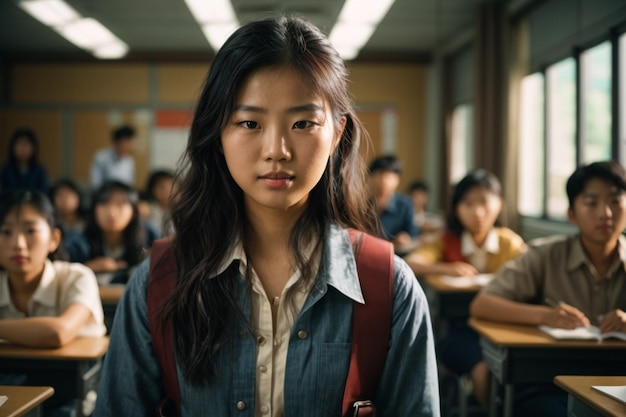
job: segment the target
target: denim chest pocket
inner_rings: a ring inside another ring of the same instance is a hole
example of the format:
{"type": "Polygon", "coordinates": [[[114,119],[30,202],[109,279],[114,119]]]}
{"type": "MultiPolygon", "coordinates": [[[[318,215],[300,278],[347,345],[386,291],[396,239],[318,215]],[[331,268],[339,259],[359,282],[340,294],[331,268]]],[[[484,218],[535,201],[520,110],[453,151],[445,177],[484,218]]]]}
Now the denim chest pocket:
{"type": "Polygon", "coordinates": [[[324,411],[323,416],[341,415],[341,410],[351,351],[351,343],[325,343],[320,346],[317,369],[318,374],[316,392],[316,397],[318,409],[324,411]]]}

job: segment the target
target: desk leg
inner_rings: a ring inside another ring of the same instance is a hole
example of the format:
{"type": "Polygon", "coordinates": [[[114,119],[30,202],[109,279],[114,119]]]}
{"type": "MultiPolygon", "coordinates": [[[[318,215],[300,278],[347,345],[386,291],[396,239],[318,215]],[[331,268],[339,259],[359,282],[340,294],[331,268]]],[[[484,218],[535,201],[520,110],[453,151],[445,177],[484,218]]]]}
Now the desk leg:
{"type": "Polygon", "coordinates": [[[499,403],[498,392],[499,382],[495,375],[491,373],[490,399],[489,410],[489,417],[497,417],[498,413],[498,401],[499,403]]]}
{"type": "Polygon", "coordinates": [[[513,384],[509,383],[504,385],[504,417],[513,417],[513,406],[514,388],[513,384]]]}

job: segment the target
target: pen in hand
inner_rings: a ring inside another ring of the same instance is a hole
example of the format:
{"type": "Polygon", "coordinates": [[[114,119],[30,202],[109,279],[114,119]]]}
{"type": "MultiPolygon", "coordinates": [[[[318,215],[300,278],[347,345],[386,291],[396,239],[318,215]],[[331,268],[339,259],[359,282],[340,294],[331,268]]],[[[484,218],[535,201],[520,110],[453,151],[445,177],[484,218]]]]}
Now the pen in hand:
{"type": "Polygon", "coordinates": [[[553,327],[557,327],[567,329],[573,329],[577,327],[588,327],[590,324],[589,319],[578,309],[562,301],[557,302],[549,297],[546,297],[544,302],[548,305],[555,308],[547,319],[548,323],[547,324],[553,327]]]}

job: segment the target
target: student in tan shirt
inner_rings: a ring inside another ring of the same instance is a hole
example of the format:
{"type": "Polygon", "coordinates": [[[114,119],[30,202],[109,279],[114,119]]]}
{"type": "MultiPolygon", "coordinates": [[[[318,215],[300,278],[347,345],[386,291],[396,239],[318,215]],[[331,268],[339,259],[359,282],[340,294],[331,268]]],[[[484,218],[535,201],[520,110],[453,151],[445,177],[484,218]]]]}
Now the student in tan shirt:
{"type": "MultiPolygon", "coordinates": [[[[543,324],[566,329],[597,324],[603,332],[617,330],[626,331],[626,239],[621,235],[626,226],[626,170],[615,161],[593,163],[579,168],[571,175],[567,183],[567,192],[569,200],[568,219],[579,228],[579,235],[554,240],[539,246],[531,246],[528,252],[500,269],[491,283],[476,297],[471,307],[471,316],[494,321],[535,325],[543,324]]],[[[544,388],[536,386],[516,388],[516,411],[525,415],[566,415],[567,395],[551,385],[544,388]]]]}

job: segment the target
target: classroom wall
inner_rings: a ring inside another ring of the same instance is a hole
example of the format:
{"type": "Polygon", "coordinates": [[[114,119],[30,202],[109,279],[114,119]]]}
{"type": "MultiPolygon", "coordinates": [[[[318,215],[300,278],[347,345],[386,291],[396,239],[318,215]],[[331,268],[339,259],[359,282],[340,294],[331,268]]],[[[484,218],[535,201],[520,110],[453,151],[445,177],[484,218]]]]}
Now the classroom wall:
{"type": "MultiPolygon", "coordinates": [[[[110,145],[111,130],[123,123],[133,124],[138,132],[135,148],[137,171],[137,187],[143,188],[151,167],[151,156],[155,149],[154,135],[158,133],[155,114],[164,111],[173,111],[191,115],[210,64],[205,62],[171,63],[86,62],[80,63],[29,63],[7,64],[4,71],[8,98],[0,107],[0,161],[6,160],[8,140],[13,130],[22,126],[32,127],[38,135],[42,147],[41,158],[53,179],[68,175],[87,185],[91,160],[96,150],[110,145]]],[[[423,143],[425,64],[362,64],[350,65],[350,89],[355,103],[372,138],[373,145],[364,156],[368,159],[384,151],[395,150],[404,164],[405,172],[402,188],[411,180],[424,175],[422,150],[423,143]]]]}

